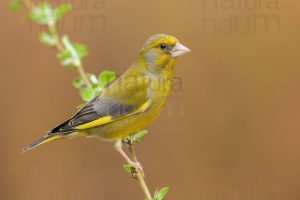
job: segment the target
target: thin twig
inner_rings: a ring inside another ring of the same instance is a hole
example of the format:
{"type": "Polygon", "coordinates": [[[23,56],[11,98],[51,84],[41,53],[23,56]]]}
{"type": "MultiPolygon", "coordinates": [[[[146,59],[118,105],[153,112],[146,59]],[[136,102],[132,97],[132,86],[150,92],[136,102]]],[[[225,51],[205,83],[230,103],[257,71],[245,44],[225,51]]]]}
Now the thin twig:
{"type": "MultiPolygon", "coordinates": [[[[55,35],[56,36],[56,40],[55,47],[59,52],[63,52],[66,50],[61,42],[60,37],[57,30],[57,26],[55,22],[51,22],[47,24],[49,32],[55,35]]],[[[87,74],[84,69],[82,65],[80,64],[76,64],[75,66],[81,78],[84,82],[84,84],[88,87],[92,87],[91,81],[88,79],[87,74]]],[[[30,10],[36,9],[36,5],[30,0],[23,0],[24,5],[30,10]]]]}
{"type": "Polygon", "coordinates": [[[82,65],[78,65],[77,68],[77,70],[80,76],[84,82],[87,87],[92,87],[92,85],[88,78],[84,69],[82,65]]]}
{"type": "MultiPolygon", "coordinates": [[[[144,178],[141,172],[138,170],[135,176],[135,177],[139,184],[147,200],[151,200],[152,198],[151,194],[146,183],[144,178]]],[[[134,147],[132,142],[130,140],[128,143],[128,147],[131,159],[133,160],[131,161],[138,162],[134,147]]]]}

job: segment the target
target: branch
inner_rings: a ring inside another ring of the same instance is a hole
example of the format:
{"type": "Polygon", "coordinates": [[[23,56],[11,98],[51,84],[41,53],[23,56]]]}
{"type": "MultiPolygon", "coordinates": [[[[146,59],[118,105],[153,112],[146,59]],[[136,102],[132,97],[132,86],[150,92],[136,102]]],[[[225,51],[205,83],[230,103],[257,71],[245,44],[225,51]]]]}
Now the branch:
{"type": "MultiPolygon", "coordinates": [[[[63,52],[65,51],[65,49],[61,42],[57,29],[56,23],[54,22],[48,24],[48,28],[49,32],[57,36],[56,42],[55,46],[58,51],[63,52]]],[[[86,74],[86,73],[82,65],[80,64],[73,63],[73,64],[76,68],[78,72],[78,73],[84,82],[84,84],[88,87],[92,87],[92,85],[86,74]]]]}
{"type": "MultiPolygon", "coordinates": [[[[139,171],[138,170],[134,176],[138,182],[147,200],[152,200],[152,197],[147,185],[141,172],[139,171]]],[[[129,140],[128,145],[128,147],[131,159],[132,159],[132,161],[136,162],[138,161],[137,158],[133,144],[131,140],[129,140]]]]}
{"type": "MultiPolygon", "coordinates": [[[[60,39],[61,38],[58,33],[57,29],[57,25],[55,21],[50,21],[47,25],[49,32],[56,36],[55,45],[54,45],[56,49],[60,52],[64,52],[65,50],[65,49],[60,39]]],[[[83,67],[80,63],[72,63],[73,66],[75,66],[78,72],[78,73],[84,82],[84,84],[88,87],[92,87],[92,85],[89,79],[88,78],[86,73],[83,67]]],[[[37,9],[36,5],[30,0],[23,0],[23,4],[30,10],[32,10],[37,9]]]]}

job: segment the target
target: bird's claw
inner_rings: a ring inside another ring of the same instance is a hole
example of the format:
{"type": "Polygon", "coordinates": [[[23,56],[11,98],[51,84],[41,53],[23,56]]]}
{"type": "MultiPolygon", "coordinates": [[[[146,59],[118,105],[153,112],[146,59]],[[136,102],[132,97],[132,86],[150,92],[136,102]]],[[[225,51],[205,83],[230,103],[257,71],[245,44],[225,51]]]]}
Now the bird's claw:
{"type": "Polygon", "coordinates": [[[141,166],[140,162],[132,162],[128,164],[132,165],[131,166],[135,168],[136,172],[140,171],[143,177],[145,176],[142,165],[141,166]]]}

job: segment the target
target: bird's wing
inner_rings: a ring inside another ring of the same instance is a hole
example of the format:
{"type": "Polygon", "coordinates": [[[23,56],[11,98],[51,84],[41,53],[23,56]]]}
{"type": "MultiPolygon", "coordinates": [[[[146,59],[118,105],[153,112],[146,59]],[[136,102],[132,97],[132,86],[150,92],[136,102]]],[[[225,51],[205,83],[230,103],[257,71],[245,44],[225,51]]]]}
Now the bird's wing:
{"type": "Polygon", "coordinates": [[[102,97],[104,96],[99,96],[99,97],[88,103],[84,108],[80,110],[70,119],[53,129],[48,132],[51,133],[66,133],[73,132],[77,130],[82,130],[102,125],[130,116],[143,112],[148,108],[151,102],[150,98],[141,105],[129,105],[122,103],[110,98],[102,97]]]}
{"type": "Polygon", "coordinates": [[[151,103],[151,99],[147,96],[147,85],[136,84],[133,88],[128,89],[124,88],[120,88],[119,83],[115,82],[102,95],[97,97],[80,110],[71,118],[65,122],[58,126],[48,132],[49,134],[54,133],[70,133],[79,130],[83,130],[91,128],[102,125],[134,115],[145,111],[149,107],[151,103]],[[136,99],[136,101],[132,101],[132,99],[136,99]]]}

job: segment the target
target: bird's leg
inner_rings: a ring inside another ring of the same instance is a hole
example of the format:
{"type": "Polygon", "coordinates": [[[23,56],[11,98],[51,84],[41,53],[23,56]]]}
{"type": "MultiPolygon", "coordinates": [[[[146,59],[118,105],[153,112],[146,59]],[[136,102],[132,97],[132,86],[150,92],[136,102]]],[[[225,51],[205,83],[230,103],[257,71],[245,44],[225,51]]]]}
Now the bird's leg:
{"type": "Polygon", "coordinates": [[[119,152],[126,161],[126,162],[137,170],[141,172],[144,177],[144,172],[142,166],[139,162],[135,162],[131,160],[123,150],[122,147],[122,140],[117,140],[114,145],[115,149],[119,152]]]}

